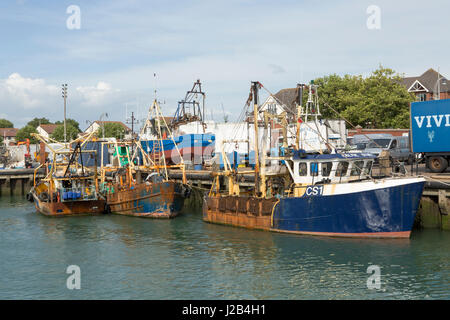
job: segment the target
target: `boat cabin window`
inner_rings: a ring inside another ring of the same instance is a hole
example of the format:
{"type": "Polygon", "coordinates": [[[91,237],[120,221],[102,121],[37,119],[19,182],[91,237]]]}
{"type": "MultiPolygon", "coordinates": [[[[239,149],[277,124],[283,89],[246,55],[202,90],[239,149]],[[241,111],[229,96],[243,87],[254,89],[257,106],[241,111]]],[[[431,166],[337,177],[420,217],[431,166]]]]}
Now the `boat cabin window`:
{"type": "Polygon", "coordinates": [[[354,161],[352,167],[351,172],[351,176],[357,176],[361,175],[362,170],[364,166],[364,161],[354,161]]]}
{"type": "Polygon", "coordinates": [[[322,176],[327,177],[330,175],[332,168],[333,163],[331,162],[323,162],[322,165],[322,176]]]}
{"type": "Polygon", "coordinates": [[[369,175],[370,174],[373,162],[374,161],[367,161],[367,162],[364,169],[363,173],[366,175],[369,175]]]}
{"type": "Polygon", "coordinates": [[[316,162],[312,162],[311,164],[310,162],[311,176],[318,176],[318,163],[316,162]]]}
{"type": "Polygon", "coordinates": [[[304,162],[300,162],[299,165],[299,176],[306,176],[307,174],[307,164],[304,162]]]}
{"type": "Polygon", "coordinates": [[[344,161],[340,161],[337,166],[337,167],[336,171],[335,176],[340,177],[345,176],[347,173],[348,168],[349,164],[348,162],[344,161]]]}

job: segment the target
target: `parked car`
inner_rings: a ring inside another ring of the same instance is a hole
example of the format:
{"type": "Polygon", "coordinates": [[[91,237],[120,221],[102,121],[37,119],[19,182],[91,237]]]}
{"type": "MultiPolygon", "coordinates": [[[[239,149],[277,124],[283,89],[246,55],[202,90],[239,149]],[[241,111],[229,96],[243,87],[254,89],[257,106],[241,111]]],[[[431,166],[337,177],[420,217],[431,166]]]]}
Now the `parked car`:
{"type": "Polygon", "coordinates": [[[393,136],[390,134],[369,134],[365,135],[360,135],[354,136],[353,142],[358,147],[356,148],[364,152],[374,154],[378,157],[382,151],[386,150],[390,152],[391,159],[402,162],[406,162],[410,165],[414,160],[414,153],[412,153],[410,148],[409,137],[405,136],[393,136]]]}

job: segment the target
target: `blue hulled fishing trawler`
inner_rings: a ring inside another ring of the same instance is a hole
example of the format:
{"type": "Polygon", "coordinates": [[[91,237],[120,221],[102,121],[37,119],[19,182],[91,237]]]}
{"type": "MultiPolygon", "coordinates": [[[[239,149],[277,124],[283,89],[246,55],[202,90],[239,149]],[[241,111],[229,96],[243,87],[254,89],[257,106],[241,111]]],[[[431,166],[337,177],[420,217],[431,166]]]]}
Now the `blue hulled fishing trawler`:
{"type": "MultiPolygon", "coordinates": [[[[203,212],[203,220],[207,222],[286,233],[343,237],[382,238],[408,238],[411,232],[425,182],[423,178],[392,177],[372,178],[372,170],[375,156],[371,154],[357,153],[338,153],[330,149],[328,153],[320,152],[316,154],[307,153],[300,149],[298,139],[296,148],[290,149],[285,135],[280,148],[281,157],[267,157],[264,148],[260,154],[258,143],[254,146],[257,156],[254,171],[255,187],[249,195],[241,194],[238,182],[241,176],[250,172],[227,169],[223,172],[216,173],[216,179],[206,199],[203,212]],[[221,193],[219,182],[220,175],[228,178],[228,190],[221,193]],[[267,161],[278,161],[278,169],[274,171],[266,166],[267,161]]],[[[249,102],[253,98],[254,106],[253,122],[256,138],[260,125],[258,110],[258,90],[263,86],[258,82],[253,82],[249,102]]],[[[301,121],[301,115],[305,113],[301,105],[302,88],[299,89],[298,109],[297,140],[301,125],[308,125],[306,121],[301,121]]],[[[265,115],[264,127],[268,127],[268,118],[274,121],[282,120],[280,116],[265,115]]],[[[310,98],[305,108],[312,110],[310,98]]],[[[310,97],[313,92],[310,85],[310,97]]]]}

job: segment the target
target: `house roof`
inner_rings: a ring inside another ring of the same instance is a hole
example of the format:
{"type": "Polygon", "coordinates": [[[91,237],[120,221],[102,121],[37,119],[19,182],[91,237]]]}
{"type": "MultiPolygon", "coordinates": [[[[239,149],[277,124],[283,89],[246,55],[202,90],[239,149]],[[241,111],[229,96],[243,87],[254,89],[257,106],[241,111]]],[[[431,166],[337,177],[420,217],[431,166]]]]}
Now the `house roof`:
{"type": "Polygon", "coordinates": [[[424,87],[428,92],[433,92],[438,88],[436,87],[438,78],[442,78],[440,82],[440,92],[450,92],[450,84],[448,80],[441,74],[434,70],[435,69],[430,68],[421,75],[414,77],[406,77],[402,79],[402,83],[409,91],[413,85],[417,81],[419,85],[424,87]]]}
{"type": "Polygon", "coordinates": [[[122,122],[118,121],[94,121],[94,123],[96,123],[100,125],[110,123],[114,123],[119,124],[127,131],[131,131],[131,129],[122,122]]]}
{"type": "Polygon", "coordinates": [[[0,128],[0,136],[3,137],[15,137],[19,129],[15,128],[0,128]]]}
{"type": "Polygon", "coordinates": [[[280,102],[286,106],[289,110],[286,111],[296,112],[296,107],[295,102],[297,98],[298,92],[298,88],[285,88],[287,89],[282,89],[275,94],[274,97],[280,102]]]}
{"type": "Polygon", "coordinates": [[[53,132],[58,126],[57,124],[43,124],[39,125],[40,128],[49,134],[52,134],[53,132]]]}

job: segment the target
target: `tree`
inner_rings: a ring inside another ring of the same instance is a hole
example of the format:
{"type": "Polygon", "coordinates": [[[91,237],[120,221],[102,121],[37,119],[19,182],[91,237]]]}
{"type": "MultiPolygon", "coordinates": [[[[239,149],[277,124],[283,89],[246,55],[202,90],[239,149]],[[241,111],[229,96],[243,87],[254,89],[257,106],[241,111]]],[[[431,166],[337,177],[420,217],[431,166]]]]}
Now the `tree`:
{"type": "Polygon", "coordinates": [[[415,101],[414,95],[408,92],[406,88],[401,84],[401,77],[391,69],[380,66],[377,70],[373,71],[371,75],[365,78],[360,75],[356,76],[345,75],[343,78],[335,74],[316,79],[315,84],[319,85],[318,92],[322,102],[326,102],[327,105],[321,104],[321,112],[324,118],[334,118],[339,117],[328,105],[335,109],[340,115],[352,123],[354,126],[359,125],[363,127],[386,128],[409,128],[409,106],[410,102],[415,101]]]}
{"type": "Polygon", "coordinates": [[[13,128],[14,126],[12,122],[6,119],[0,119],[0,128],[13,128]]]}
{"type": "MultiPolygon", "coordinates": [[[[68,142],[77,138],[80,131],[71,123],[68,123],[66,120],[66,124],[67,142],[68,142]]],[[[63,124],[59,124],[55,129],[51,135],[51,138],[55,140],[63,142],[64,140],[64,126],[63,124]]]]}
{"type": "Polygon", "coordinates": [[[35,118],[27,123],[27,125],[31,126],[35,128],[36,128],[41,124],[51,124],[51,122],[46,118],[36,118],[35,116],[35,118]]]}
{"type": "MultiPolygon", "coordinates": [[[[80,127],[79,129],[79,124],[76,120],[72,119],[66,119],[66,126],[71,125],[79,131],[77,132],[81,132],[80,127]]],[[[64,125],[64,121],[56,121],[55,124],[60,125],[58,124],[64,125]]]]}
{"type": "Polygon", "coordinates": [[[30,133],[37,133],[36,128],[30,125],[26,125],[26,126],[18,130],[18,131],[15,138],[16,142],[23,141],[24,141],[27,139],[31,140],[30,141],[30,143],[38,143],[38,140],[30,135],[32,134],[30,133]]]}
{"type": "MultiPolygon", "coordinates": [[[[117,139],[121,139],[124,137],[125,133],[125,129],[121,124],[115,123],[104,123],[104,136],[105,138],[114,137],[117,139]]],[[[101,138],[103,134],[102,130],[102,127],[100,125],[100,127],[97,131],[96,135],[101,138]]]]}

